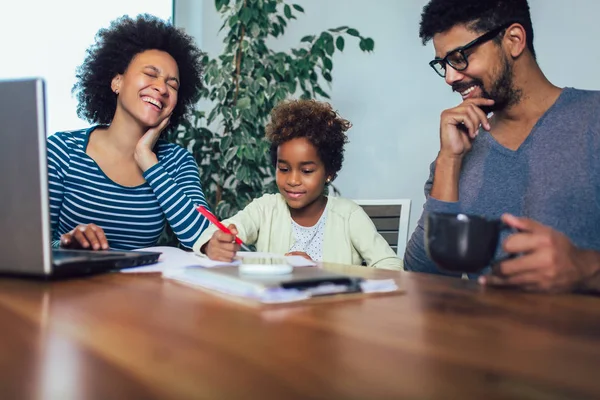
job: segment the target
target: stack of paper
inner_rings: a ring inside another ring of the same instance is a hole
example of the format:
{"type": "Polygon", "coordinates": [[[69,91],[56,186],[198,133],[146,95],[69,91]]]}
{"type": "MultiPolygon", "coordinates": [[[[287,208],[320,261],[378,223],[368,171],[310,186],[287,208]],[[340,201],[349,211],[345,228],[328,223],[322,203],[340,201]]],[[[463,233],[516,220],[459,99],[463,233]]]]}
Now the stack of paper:
{"type": "Polygon", "coordinates": [[[283,303],[304,300],[318,296],[325,296],[349,293],[377,293],[398,291],[399,289],[394,279],[370,280],[358,277],[338,274],[319,268],[294,268],[293,273],[267,275],[245,274],[236,266],[224,266],[219,268],[210,269],[202,268],[189,268],[164,271],[163,277],[176,280],[191,285],[220,292],[225,294],[265,303],[283,303]]]}

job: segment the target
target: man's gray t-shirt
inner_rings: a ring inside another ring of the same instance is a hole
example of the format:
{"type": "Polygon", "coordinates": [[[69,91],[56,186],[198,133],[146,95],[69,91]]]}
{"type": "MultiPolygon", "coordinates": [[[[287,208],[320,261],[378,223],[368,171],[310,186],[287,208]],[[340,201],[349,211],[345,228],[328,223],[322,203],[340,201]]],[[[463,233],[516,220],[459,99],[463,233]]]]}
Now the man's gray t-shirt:
{"type": "Polygon", "coordinates": [[[404,262],[406,270],[440,273],[426,255],[424,244],[424,215],[428,212],[441,212],[475,214],[497,219],[504,213],[530,218],[549,226],[567,235],[576,247],[600,250],[600,91],[588,91],[565,88],[556,101],[538,121],[526,139],[516,151],[503,147],[487,132],[482,130],[473,142],[471,151],[464,157],[460,175],[458,203],[442,202],[429,196],[433,181],[434,163],[430,166],[430,176],[425,186],[426,201],[423,214],[407,246],[404,262]]]}

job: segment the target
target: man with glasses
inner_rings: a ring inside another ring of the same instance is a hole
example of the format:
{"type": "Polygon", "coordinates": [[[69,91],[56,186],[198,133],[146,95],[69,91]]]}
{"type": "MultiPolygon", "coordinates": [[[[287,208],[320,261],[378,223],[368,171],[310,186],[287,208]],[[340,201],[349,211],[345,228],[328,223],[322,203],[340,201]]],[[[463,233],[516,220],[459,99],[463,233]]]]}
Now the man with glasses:
{"type": "MultiPolygon", "coordinates": [[[[533,45],[533,32],[527,0],[431,0],[423,9],[420,32],[423,43],[433,40],[436,58],[428,64],[463,99],[459,106],[442,111],[440,125],[440,151],[431,166],[429,179],[425,186],[426,201],[423,214],[430,212],[464,213],[500,218],[516,232],[502,237],[502,252],[519,255],[485,270],[477,279],[484,285],[518,287],[526,290],[555,292],[574,291],[600,291],[600,92],[557,87],[547,80],[536,61],[533,45]]],[[[423,215],[407,246],[404,263],[407,270],[440,273],[427,257],[424,245],[424,219],[423,215]]]]}

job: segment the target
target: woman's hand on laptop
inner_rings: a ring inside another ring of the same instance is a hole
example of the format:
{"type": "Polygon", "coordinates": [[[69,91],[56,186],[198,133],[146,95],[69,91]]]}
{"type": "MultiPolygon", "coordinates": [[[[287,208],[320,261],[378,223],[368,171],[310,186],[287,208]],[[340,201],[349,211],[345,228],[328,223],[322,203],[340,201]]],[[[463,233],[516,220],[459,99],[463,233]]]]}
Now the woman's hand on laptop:
{"type": "Polygon", "coordinates": [[[80,224],[71,231],[66,233],[61,236],[61,247],[66,248],[102,250],[107,250],[109,247],[106,237],[102,228],[92,223],[93,224],[80,224]]]}

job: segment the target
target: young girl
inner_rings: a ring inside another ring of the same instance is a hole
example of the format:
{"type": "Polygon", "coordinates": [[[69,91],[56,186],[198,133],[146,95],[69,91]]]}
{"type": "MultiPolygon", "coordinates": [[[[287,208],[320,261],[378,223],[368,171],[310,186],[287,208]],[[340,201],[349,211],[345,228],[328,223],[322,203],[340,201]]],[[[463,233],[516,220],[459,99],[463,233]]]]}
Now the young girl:
{"type": "MultiPolygon", "coordinates": [[[[298,100],[280,103],[271,113],[271,121],[266,128],[266,135],[271,144],[271,157],[276,170],[276,178],[279,194],[266,194],[250,203],[246,208],[224,222],[245,243],[254,244],[259,252],[302,255],[315,261],[360,265],[364,261],[369,266],[396,269],[403,267],[401,261],[376,229],[373,223],[360,206],[349,200],[324,195],[328,184],[334,180],[342,166],[344,145],[348,141],[345,133],[352,125],[338,115],[329,104],[310,100],[298,100]]],[[[231,261],[241,247],[233,241],[234,235],[224,233],[211,225],[194,244],[193,249],[215,260],[231,261]]]]}
{"type": "Polygon", "coordinates": [[[200,182],[198,167],[192,156],[183,148],[158,139],[163,130],[175,129],[196,102],[201,85],[202,53],[195,45],[191,37],[170,24],[150,15],[142,15],[135,18],[123,17],[113,21],[109,27],[98,32],[95,43],[88,49],[86,58],[77,73],[77,81],[73,89],[78,99],[78,115],[96,125],[88,129],[57,133],[48,138],[48,165],[53,246],[99,250],[110,248],[124,250],[151,246],[156,243],[167,221],[183,245],[190,248],[208,223],[195,209],[195,205],[206,205],[200,182]]]}

